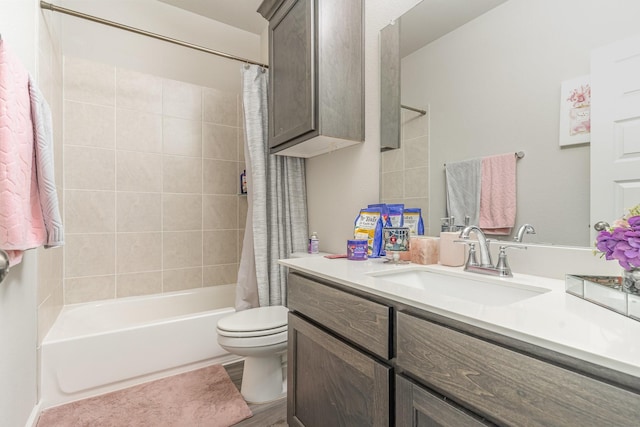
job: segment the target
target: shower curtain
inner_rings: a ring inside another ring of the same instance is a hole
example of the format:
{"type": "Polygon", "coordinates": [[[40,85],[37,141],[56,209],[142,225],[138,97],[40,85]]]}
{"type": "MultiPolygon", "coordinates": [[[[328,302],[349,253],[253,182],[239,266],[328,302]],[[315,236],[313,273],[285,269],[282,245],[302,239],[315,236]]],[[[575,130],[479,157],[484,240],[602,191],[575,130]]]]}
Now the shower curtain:
{"type": "Polygon", "coordinates": [[[239,270],[235,309],[240,310],[261,306],[286,305],[286,268],[277,264],[277,259],[289,257],[290,253],[306,251],[307,237],[307,209],[304,159],[290,157],[270,155],[267,139],[267,93],[268,71],[262,67],[254,65],[242,67],[243,93],[243,104],[245,139],[244,143],[248,192],[248,202],[247,219],[239,270]]]}

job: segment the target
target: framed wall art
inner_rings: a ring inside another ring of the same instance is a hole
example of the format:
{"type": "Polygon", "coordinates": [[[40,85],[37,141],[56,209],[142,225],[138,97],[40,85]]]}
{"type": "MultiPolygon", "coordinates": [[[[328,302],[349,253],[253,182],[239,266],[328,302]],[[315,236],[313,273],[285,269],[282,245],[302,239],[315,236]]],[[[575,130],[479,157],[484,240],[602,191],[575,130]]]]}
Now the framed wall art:
{"type": "Polygon", "coordinates": [[[565,146],[586,143],[590,142],[590,109],[591,95],[590,76],[587,75],[568,80],[562,82],[561,86],[559,144],[561,146],[565,146]]]}

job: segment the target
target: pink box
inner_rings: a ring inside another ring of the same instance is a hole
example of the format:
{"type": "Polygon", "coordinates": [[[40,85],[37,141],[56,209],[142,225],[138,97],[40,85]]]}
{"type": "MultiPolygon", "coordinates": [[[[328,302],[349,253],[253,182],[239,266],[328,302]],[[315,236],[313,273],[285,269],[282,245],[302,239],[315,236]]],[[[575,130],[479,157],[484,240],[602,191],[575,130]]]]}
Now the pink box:
{"type": "Polygon", "coordinates": [[[425,265],[438,263],[439,255],[439,239],[434,237],[420,236],[411,237],[410,244],[410,257],[412,263],[425,265]]]}

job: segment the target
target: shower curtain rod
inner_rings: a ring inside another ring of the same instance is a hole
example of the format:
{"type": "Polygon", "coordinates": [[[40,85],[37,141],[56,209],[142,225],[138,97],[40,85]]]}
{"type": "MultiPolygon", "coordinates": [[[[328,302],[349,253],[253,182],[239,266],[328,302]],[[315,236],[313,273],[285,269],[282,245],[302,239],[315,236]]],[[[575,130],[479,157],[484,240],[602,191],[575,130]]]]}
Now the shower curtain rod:
{"type": "Polygon", "coordinates": [[[421,115],[426,115],[426,110],[416,108],[405,105],[401,105],[401,108],[416,112],[420,114],[421,115]]]}
{"type": "Polygon", "coordinates": [[[260,66],[264,68],[269,68],[268,65],[244,58],[218,51],[194,44],[165,36],[112,21],[111,21],[55,5],[44,1],[40,1],[40,5],[41,9],[46,9],[54,12],[58,12],[87,20],[105,25],[135,33],[189,48],[229,59],[260,66]]]}

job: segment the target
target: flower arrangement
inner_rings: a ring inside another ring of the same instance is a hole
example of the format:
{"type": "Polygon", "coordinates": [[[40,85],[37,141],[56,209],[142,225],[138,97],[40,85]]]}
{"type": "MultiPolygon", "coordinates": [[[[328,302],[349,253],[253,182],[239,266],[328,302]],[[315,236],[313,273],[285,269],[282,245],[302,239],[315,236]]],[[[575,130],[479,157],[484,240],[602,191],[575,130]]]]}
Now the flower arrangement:
{"type": "Polygon", "coordinates": [[[617,260],[625,270],[630,271],[636,268],[640,268],[640,204],[628,210],[627,214],[614,222],[613,226],[599,232],[595,243],[597,250],[604,254],[606,260],[617,260]]]}

